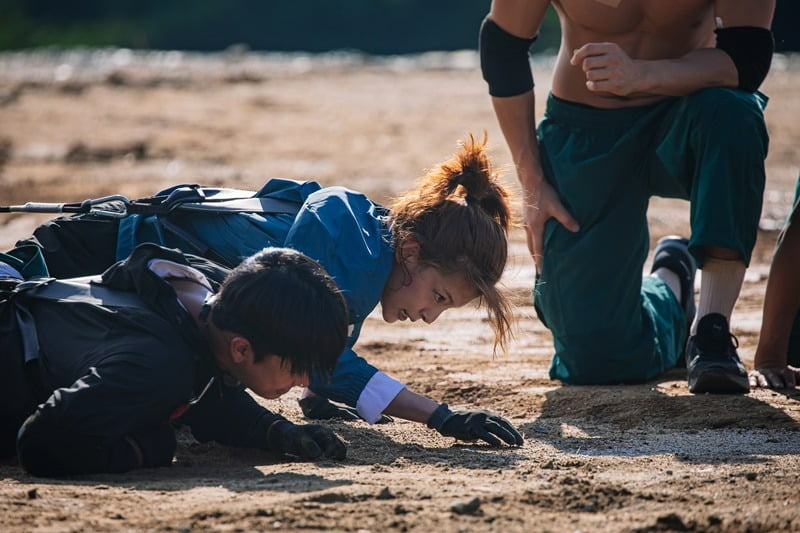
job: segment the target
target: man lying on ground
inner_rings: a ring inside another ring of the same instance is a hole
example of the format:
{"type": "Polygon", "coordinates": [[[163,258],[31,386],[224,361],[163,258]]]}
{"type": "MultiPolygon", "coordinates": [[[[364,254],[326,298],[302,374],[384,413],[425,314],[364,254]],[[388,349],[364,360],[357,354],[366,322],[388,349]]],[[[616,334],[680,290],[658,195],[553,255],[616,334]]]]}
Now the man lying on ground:
{"type": "Polygon", "coordinates": [[[259,449],[306,458],[345,458],[346,446],[330,429],[317,425],[297,425],[259,405],[245,388],[266,399],[277,398],[294,386],[306,386],[311,372],[329,375],[347,342],[347,306],[333,281],[317,263],[290,249],[268,248],[251,256],[231,271],[194,257],[195,269],[182,253],[150,244],[137,247],[127,259],[108,268],[97,281],[33,278],[21,283],[22,271],[34,265],[38,247],[17,248],[12,255],[0,254],[0,412],[0,457],[17,455],[23,467],[33,475],[46,476],[126,471],[134,468],[170,465],[177,446],[173,424],[186,424],[198,440],[259,449]]]}

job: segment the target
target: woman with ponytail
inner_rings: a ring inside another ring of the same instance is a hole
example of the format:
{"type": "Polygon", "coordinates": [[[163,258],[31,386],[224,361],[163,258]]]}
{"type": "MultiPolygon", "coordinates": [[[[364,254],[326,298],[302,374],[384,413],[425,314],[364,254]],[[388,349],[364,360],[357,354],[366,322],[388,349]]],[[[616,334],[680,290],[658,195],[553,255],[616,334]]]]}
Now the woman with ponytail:
{"type": "MultiPolygon", "coordinates": [[[[493,330],[495,348],[505,349],[510,333],[510,307],[497,285],[507,261],[507,235],[511,222],[510,198],[492,170],[486,151],[486,139],[479,143],[471,135],[452,158],[439,164],[422,176],[416,186],[384,208],[360,193],[341,187],[322,188],[316,183],[273,179],[257,194],[302,203],[296,215],[281,214],[261,216],[245,213],[183,216],[179,221],[186,232],[203,238],[210,259],[222,257],[230,264],[265,246],[282,246],[298,250],[320,263],[333,278],[347,301],[350,327],[348,343],[329,379],[314,375],[299,404],[309,419],[361,418],[370,423],[390,420],[391,416],[424,423],[444,435],[467,441],[482,440],[493,446],[523,444],[522,436],[506,419],[483,410],[457,411],[413,391],[368,363],[353,351],[364,321],[380,301],[383,320],[433,323],[442,312],[477,300],[486,310],[493,330]]],[[[41,247],[49,268],[69,265],[68,270],[55,273],[61,277],[89,274],[103,265],[74,267],[74,257],[63,258],[69,242],[98,243],[114,241],[117,256],[125,256],[136,243],[153,242],[195,253],[178,238],[166,238],[164,232],[148,232],[153,216],[131,215],[121,220],[113,238],[94,235],[92,239],[76,238],[76,234],[100,227],[92,217],[59,218],[44,226],[27,242],[41,247]]],[[[79,259],[103,257],[102,250],[82,251],[79,259]]]]}
{"type": "MultiPolygon", "coordinates": [[[[329,241],[336,231],[325,232],[329,255],[322,257],[300,247],[327,267],[345,294],[358,283],[360,295],[350,299],[351,317],[360,316],[355,329],[380,300],[383,319],[387,322],[421,320],[430,325],[446,310],[462,306],[476,299],[486,308],[494,333],[495,347],[505,349],[510,330],[510,312],[508,303],[497,287],[507,261],[507,234],[511,220],[508,194],[492,171],[485,149],[486,143],[470,138],[452,158],[434,167],[419,179],[417,186],[399,197],[384,211],[362,195],[337,188],[324,189],[317,194],[324,196],[323,207],[308,210],[314,225],[329,224],[335,216],[322,221],[326,208],[344,214],[349,224],[354,213],[370,214],[359,219],[359,232],[382,235],[372,243],[339,240],[339,244],[329,241]],[[353,247],[366,251],[364,264],[353,258],[353,247]],[[346,195],[348,209],[332,207],[346,195]],[[354,284],[342,284],[342,270],[354,284]]],[[[424,423],[446,435],[465,440],[481,439],[493,445],[522,443],[522,436],[503,418],[484,411],[453,412],[446,406],[412,391],[404,385],[380,372],[350,350],[341,356],[330,384],[313,384],[300,403],[306,416],[313,418],[355,417],[352,410],[329,403],[328,398],[356,407],[356,413],[372,424],[388,415],[424,423]]],[[[340,218],[334,225],[338,231],[345,225],[340,218]]],[[[302,229],[305,217],[300,215],[296,222],[302,229]]],[[[290,233],[288,246],[296,245],[290,233]]]]}

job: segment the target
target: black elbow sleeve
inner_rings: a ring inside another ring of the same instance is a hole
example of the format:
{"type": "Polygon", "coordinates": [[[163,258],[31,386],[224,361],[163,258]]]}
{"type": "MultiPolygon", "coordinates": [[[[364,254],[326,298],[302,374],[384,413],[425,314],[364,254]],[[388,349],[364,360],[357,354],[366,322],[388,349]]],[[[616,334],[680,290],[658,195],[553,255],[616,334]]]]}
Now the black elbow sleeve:
{"type": "Polygon", "coordinates": [[[774,37],[770,30],[758,27],[732,27],[715,29],[717,36],[717,48],[726,52],[731,58],[736,66],[739,78],[738,88],[750,92],[757,90],[766,77],[770,67],[774,49],[774,37]]]}
{"type": "Polygon", "coordinates": [[[502,29],[487,16],[481,25],[479,45],[482,76],[489,86],[489,94],[495,97],[507,97],[519,95],[532,89],[534,85],[529,59],[529,47],[537,38],[526,39],[515,36],[502,29]]]}

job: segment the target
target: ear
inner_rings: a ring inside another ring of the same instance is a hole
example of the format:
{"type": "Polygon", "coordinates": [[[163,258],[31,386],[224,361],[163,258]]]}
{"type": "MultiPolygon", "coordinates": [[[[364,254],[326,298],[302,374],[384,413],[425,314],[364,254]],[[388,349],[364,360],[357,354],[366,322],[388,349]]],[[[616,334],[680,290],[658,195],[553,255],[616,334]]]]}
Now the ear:
{"type": "Polygon", "coordinates": [[[229,352],[232,363],[237,365],[245,363],[249,360],[253,360],[254,355],[252,345],[246,338],[239,336],[234,336],[229,342],[229,352]]]}
{"type": "Polygon", "coordinates": [[[420,245],[417,240],[413,238],[409,238],[402,242],[396,249],[396,259],[398,263],[414,263],[419,259],[420,249],[420,245]]]}

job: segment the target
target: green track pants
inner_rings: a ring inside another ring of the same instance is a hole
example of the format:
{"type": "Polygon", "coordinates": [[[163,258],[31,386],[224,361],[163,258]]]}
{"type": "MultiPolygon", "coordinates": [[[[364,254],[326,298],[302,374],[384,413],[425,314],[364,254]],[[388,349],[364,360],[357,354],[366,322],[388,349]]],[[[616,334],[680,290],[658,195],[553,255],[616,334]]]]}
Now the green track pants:
{"type": "Polygon", "coordinates": [[[681,307],[665,283],[642,273],[650,242],[647,218],[648,201],[652,195],[690,200],[691,252],[702,266],[704,246],[711,245],[738,250],[747,264],[756,238],[765,181],[764,161],[769,141],[763,116],[766,96],[736,90],[715,88],[641,107],[604,110],[549,97],[545,116],[537,128],[544,173],[582,229],[573,234],[551,218],[545,227],[543,263],[534,290],[534,302],[538,315],[553,334],[555,351],[550,370],[551,378],[574,384],[598,384],[643,382],[674,366],[684,349],[687,326],[681,307]]]}

